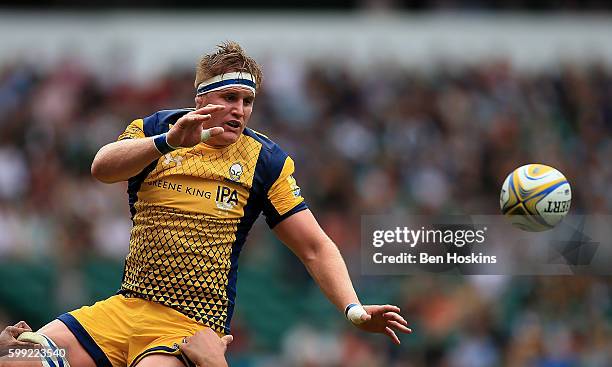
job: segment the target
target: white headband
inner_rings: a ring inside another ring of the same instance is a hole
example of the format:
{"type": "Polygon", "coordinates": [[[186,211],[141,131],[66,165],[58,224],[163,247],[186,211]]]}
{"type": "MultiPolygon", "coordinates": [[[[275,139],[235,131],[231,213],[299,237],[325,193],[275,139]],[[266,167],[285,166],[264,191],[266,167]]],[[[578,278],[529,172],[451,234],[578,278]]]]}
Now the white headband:
{"type": "Polygon", "coordinates": [[[256,87],[255,78],[250,73],[244,72],[231,72],[218,75],[206,80],[199,84],[196,91],[196,95],[202,95],[211,92],[235,86],[245,87],[251,90],[255,95],[256,87]]]}

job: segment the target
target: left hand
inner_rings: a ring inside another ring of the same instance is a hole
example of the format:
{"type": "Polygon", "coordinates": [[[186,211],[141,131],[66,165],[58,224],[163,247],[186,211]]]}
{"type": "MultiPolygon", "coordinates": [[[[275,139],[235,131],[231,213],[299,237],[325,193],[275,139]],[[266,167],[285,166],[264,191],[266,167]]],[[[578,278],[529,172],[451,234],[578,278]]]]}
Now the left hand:
{"type": "Polygon", "coordinates": [[[385,334],[391,338],[394,343],[399,345],[400,341],[394,330],[396,330],[408,334],[413,333],[411,329],[407,327],[408,323],[399,313],[400,311],[399,307],[392,305],[364,305],[363,307],[367,313],[367,314],[362,315],[361,320],[364,321],[360,324],[353,324],[358,328],[368,332],[385,334]]]}
{"type": "Polygon", "coordinates": [[[13,326],[7,326],[0,334],[0,356],[2,356],[8,349],[13,348],[32,348],[37,345],[32,343],[19,341],[16,338],[21,334],[26,331],[33,331],[25,321],[21,321],[13,326]]]}
{"type": "Polygon", "coordinates": [[[204,328],[203,330],[197,331],[192,337],[185,337],[183,342],[180,346],[181,351],[186,354],[188,358],[198,366],[217,367],[227,367],[228,365],[225,358],[225,354],[227,347],[233,340],[233,335],[226,335],[220,338],[211,328],[204,328]]]}

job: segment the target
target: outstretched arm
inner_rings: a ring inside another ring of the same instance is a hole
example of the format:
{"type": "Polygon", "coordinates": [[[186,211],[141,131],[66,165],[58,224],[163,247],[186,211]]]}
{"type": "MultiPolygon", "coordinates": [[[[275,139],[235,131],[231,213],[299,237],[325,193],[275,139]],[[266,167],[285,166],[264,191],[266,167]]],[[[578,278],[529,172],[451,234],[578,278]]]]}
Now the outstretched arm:
{"type": "MultiPolygon", "coordinates": [[[[337,247],[321,228],[309,209],[303,210],[287,218],[274,227],[274,231],[278,238],[289,247],[304,264],[325,295],[340,311],[344,312],[346,307],[351,304],[357,304],[360,308],[360,303],[353,287],[344,261],[337,247]]],[[[357,327],[368,332],[383,333],[389,336],[396,344],[400,343],[394,330],[410,333],[406,320],[399,314],[400,308],[390,305],[371,305],[362,307],[366,312],[353,322],[357,327]]]]}
{"type": "MultiPolygon", "coordinates": [[[[96,155],[92,164],[91,172],[94,177],[104,183],[112,183],[126,180],[136,175],[152,162],[163,155],[156,147],[153,136],[139,139],[127,139],[108,144],[101,148],[96,155]]],[[[173,147],[192,147],[210,137],[223,133],[223,127],[214,127],[210,129],[203,129],[203,124],[211,118],[211,114],[224,109],[224,106],[214,105],[208,105],[197,110],[190,112],[179,118],[166,135],[166,143],[173,147]]]]}
{"type": "Polygon", "coordinates": [[[279,223],[274,229],[276,236],[294,252],[306,267],[310,274],[320,287],[327,298],[342,312],[347,305],[353,303],[360,303],[352,284],[344,261],[337,247],[320,227],[310,210],[306,209],[291,216],[279,223]]]}

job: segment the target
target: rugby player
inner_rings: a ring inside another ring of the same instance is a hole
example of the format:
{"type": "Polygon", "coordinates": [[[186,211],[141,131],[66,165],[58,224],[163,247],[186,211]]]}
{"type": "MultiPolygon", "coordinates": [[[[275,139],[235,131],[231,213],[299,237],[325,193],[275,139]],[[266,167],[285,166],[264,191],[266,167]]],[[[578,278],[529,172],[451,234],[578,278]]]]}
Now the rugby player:
{"type": "Polygon", "coordinates": [[[357,327],[368,332],[383,333],[399,344],[395,331],[411,333],[398,307],[390,305],[361,305],[355,292],[345,264],[337,247],[323,231],[306,205],[294,177],[294,162],[280,147],[266,136],[247,127],[262,80],[261,67],[233,41],[218,45],[217,52],[202,57],[196,69],[195,88],[195,108],[164,110],[130,123],[118,140],[101,148],[94,159],[91,170],[94,177],[105,183],[128,181],[128,196],[133,225],[121,286],[118,294],[107,299],[62,315],[39,331],[68,353],[68,360],[72,366],[179,366],[191,364],[179,350],[183,337],[208,327],[220,335],[229,334],[236,293],[238,259],[251,226],[261,213],[276,236],[298,256],[328,299],[357,327]]]}

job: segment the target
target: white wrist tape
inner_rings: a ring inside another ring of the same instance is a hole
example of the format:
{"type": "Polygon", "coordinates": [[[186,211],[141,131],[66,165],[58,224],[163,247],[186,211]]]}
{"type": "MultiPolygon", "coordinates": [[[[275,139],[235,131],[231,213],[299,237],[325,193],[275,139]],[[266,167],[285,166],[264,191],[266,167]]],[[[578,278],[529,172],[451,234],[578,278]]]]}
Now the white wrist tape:
{"type": "Polygon", "coordinates": [[[365,310],[361,305],[357,304],[351,304],[347,306],[346,316],[352,323],[357,325],[363,323],[364,321],[361,316],[368,314],[365,310]]]}
{"type": "Polygon", "coordinates": [[[201,142],[203,142],[207,141],[210,137],[210,129],[204,129],[201,134],[201,142]]]}

